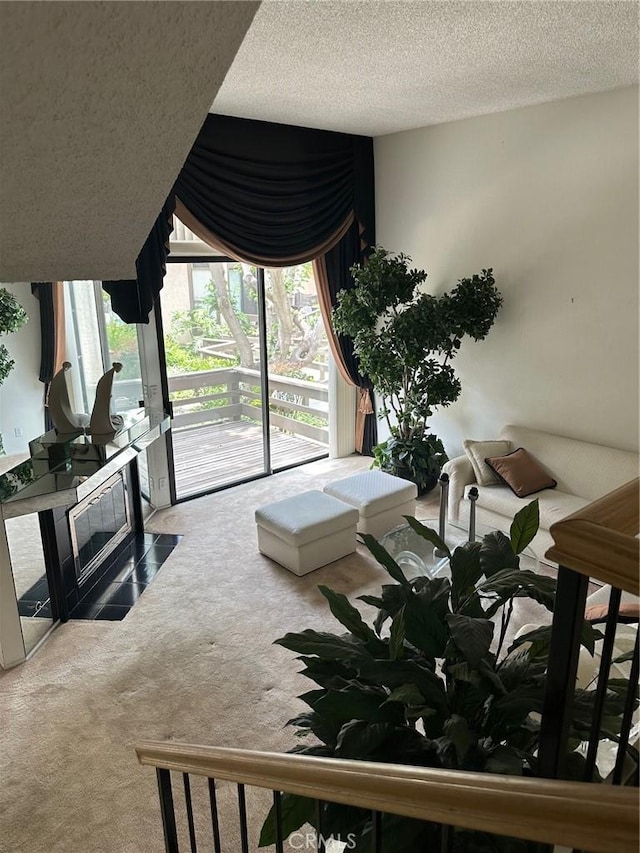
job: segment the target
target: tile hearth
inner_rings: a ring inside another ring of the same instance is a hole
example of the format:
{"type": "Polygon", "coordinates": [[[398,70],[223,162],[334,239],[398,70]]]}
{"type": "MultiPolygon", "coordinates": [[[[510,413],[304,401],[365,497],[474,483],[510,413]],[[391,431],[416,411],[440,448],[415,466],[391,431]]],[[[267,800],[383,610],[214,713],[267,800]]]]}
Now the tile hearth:
{"type": "MultiPolygon", "coordinates": [[[[165,561],[182,538],[182,535],[148,533],[137,535],[116,552],[91,578],[82,588],[82,596],[69,615],[70,619],[118,621],[123,619],[155,577],[165,561]]],[[[20,597],[18,604],[20,616],[46,618],[52,615],[46,578],[41,578],[20,597]]]]}

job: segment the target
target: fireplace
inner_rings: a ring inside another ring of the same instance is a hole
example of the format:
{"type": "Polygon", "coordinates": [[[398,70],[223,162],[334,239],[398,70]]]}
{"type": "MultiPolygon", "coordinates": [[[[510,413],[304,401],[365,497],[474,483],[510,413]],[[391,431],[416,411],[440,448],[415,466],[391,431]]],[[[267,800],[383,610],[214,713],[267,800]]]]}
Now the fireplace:
{"type": "Polygon", "coordinates": [[[79,587],[85,583],[93,573],[128,535],[132,530],[130,504],[128,497],[125,471],[120,470],[104,483],[101,488],[82,501],[69,511],[69,523],[76,578],[79,587]]]}

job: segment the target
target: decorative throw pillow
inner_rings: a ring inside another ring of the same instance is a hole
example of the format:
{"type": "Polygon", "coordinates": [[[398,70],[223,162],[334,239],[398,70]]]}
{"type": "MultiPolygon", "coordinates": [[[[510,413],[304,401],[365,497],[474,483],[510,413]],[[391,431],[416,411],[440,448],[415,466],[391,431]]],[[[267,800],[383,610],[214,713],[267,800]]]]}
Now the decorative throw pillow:
{"type": "MultiPolygon", "coordinates": [[[[634,623],[639,621],[640,617],[640,608],[638,602],[621,602],[618,611],[617,621],[623,623],[634,623]]],[[[609,614],[609,603],[589,605],[585,611],[585,620],[594,623],[606,622],[609,614]]]]}
{"type": "Polygon", "coordinates": [[[557,486],[557,482],[547,473],[532,455],[523,448],[519,448],[504,456],[485,459],[486,463],[495,471],[498,476],[517,496],[522,498],[548,488],[553,488],[557,486]]]}
{"type": "Polygon", "coordinates": [[[471,463],[476,478],[476,482],[480,485],[490,485],[499,483],[502,481],[484,460],[488,457],[493,457],[502,456],[509,453],[512,449],[511,442],[503,440],[480,441],[466,440],[463,443],[464,450],[471,463]]]}

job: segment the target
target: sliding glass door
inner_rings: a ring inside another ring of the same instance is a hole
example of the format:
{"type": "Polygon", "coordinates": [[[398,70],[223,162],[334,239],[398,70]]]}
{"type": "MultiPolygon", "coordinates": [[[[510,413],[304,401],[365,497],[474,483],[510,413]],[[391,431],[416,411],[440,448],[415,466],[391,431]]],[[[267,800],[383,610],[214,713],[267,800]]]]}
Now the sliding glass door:
{"type": "Polygon", "coordinates": [[[161,298],[161,307],[168,392],[172,408],[172,446],[175,498],[179,500],[258,477],[328,454],[328,428],[327,345],[319,313],[310,264],[282,270],[267,270],[224,258],[191,256],[188,260],[170,257],[161,298]]]}
{"type": "Polygon", "coordinates": [[[256,285],[257,279],[255,268],[227,260],[208,260],[169,264],[161,297],[163,332],[169,398],[173,409],[172,434],[175,493],[178,500],[266,473],[267,459],[262,426],[263,378],[256,285]]]}

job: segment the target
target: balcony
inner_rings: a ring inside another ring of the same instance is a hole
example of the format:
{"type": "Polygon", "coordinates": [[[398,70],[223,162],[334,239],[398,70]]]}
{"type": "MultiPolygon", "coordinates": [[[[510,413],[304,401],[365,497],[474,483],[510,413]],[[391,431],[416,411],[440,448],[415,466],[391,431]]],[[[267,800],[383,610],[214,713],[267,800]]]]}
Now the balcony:
{"type": "MultiPolygon", "coordinates": [[[[260,381],[260,371],[234,366],[169,377],[169,389],[174,411],[172,424],[174,463],[177,493],[180,497],[214,489],[232,482],[244,480],[264,472],[263,432],[260,381]]],[[[269,437],[271,452],[271,468],[277,469],[322,456],[328,452],[328,390],[326,384],[269,374],[269,437]]]]}

